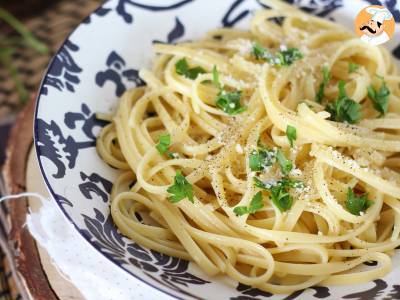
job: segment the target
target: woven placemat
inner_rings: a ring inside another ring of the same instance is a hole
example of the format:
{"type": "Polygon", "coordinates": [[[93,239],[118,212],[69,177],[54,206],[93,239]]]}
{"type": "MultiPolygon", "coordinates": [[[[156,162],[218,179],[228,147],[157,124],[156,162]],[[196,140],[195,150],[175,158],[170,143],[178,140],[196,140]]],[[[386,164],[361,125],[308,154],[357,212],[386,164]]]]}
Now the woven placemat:
{"type": "MultiPolygon", "coordinates": [[[[67,0],[50,0],[46,1],[36,0],[26,1],[7,1],[4,8],[8,9],[18,17],[36,37],[46,44],[50,50],[48,54],[44,55],[39,54],[33,50],[26,47],[22,47],[16,50],[12,61],[19,71],[20,78],[21,78],[32,97],[36,94],[38,87],[51,58],[71,31],[91,12],[103,1],[95,0],[75,0],[71,1],[67,0]],[[28,6],[30,1],[32,1],[32,6],[28,6]]],[[[6,138],[8,129],[18,113],[23,107],[13,81],[5,69],[0,66],[0,170],[1,168],[1,159],[4,153],[4,142],[6,138]]],[[[13,262],[9,261],[3,251],[0,251],[0,300],[17,299],[21,299],[21,292],[18,287],[18,281],[12,271],[13,262]]],[[[9,36],[14,34],[10,28],[0,22],[0,31],[7,32],[9,36]]],[[[7,207],[1,206],[1,215],[7,212],[7,207]]],[[[0,230],[7,232],[7,228],[0,226],[0,230]]],[[[2,191],[0,183],[0,196],[2,191]]],[[[0,6],[4,3],[0,0],[0,6]]]]}
{"type": "MultiPolygon", "coordinates": [[[[18,48],[13,58],[14,65],[18,68],[20,76],[25,85],[30,92],[36,92],[41,79],[50,59],[58,49],[69,33],[89,14],[103,1],[96,0],[75,0],[71,1],[67,0],[61,1],[49,0],[50,5],[44,3],[42,9],[36,7],[34,15],[27,15],[25,9],[22,21],[37,37],[49,47],[49,53],[45,55],[41,55],[29,48],[25,47],[18,48]]],[[[0,120],[18,112],[22,107],[14,82],[11,77],[5,69],[0,67],[0,120]]],[[[13,33],[4,24],[0,24],[0,30],[7,30],[11,36],[13,33]]],[[[26,5],[26,1],[19,1],[21,6],[26,5]]]]}

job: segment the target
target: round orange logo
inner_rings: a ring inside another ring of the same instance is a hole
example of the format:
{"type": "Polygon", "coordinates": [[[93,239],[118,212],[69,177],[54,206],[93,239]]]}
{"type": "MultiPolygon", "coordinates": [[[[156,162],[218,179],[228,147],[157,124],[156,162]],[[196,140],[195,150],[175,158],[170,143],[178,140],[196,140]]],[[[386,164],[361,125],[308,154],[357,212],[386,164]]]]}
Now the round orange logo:
{"type": "Polygon", "coordinates": [[[360,11],[356,18],[355,23],[355,30],[357,35],[365,42],[371,45],[379,45],[385,43],[390,40],[393,35],[395,28],[395,22],[393,17],[391,13],[388,9],[383,6],[376,5],[372,5],[367,7],[360,11]]]}

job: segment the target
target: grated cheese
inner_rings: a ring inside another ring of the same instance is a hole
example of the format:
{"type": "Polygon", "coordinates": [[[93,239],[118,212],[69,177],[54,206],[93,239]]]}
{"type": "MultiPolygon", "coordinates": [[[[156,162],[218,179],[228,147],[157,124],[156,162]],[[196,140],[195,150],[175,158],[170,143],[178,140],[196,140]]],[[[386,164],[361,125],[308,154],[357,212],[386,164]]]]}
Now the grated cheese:
{"type": "Polygon", "coordinates": [[[236,144],[235,147],[236,152],[240,154],[243,154],[244,152],[242,146],[240,144],[236,144]]]}
{"type": "Polygon", "coordinates": [[[293,168],[290,172],[290,174],[294,176],[298,176],[302,175],[302,171],[300,169],[296,168],[294,170],[293,168]]]}

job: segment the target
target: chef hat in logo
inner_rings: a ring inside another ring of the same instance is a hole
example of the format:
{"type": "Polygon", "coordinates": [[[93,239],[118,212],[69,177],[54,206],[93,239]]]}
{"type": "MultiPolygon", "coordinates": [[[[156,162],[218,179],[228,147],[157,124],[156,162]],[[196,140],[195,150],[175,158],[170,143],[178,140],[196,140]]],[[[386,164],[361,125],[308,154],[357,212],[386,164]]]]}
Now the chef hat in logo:
{"type": "Polygon", "coordinates": [[[393,18],[393,17],[389,10],[385,8],[368,7],[366,10],[366,12],[372,15],[372,17],[371,19],[376,22],[383,24],[385,20],[389,20],[393,18]]]}
{"type": "Polygon", "coordinates": [[[395,30],[396,25],[395,20],[390,11],[386,7],[382,6],[375,5],[371,5],[362,9],[357,15],[354,22],[354,28],[356,33],[360,38],[363,41],[371,45],[379,45],[383,44],[387,42],[393,37],[395,30]],[[373,21],[379,25],[375,29],[370,22],[373,21]],[[366,25],[372,26],[373,30],[366,31],[366,25]]]}

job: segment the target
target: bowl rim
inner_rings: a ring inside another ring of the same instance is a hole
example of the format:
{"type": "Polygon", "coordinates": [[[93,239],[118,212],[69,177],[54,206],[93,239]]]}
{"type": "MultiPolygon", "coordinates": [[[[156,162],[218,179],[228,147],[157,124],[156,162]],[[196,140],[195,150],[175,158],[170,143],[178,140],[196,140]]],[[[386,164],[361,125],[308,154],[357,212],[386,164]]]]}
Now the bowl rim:
{"type": "Polygon", "coordinates": [[[97,12],[109,3],[114,2],[118,0],[107,0],[92,11],[83,19],[79,23],[66,37],[55,52],[43,74],[38,90],[35,101],[36,101],[35,106],[33,122],[33,142],[36,156],[41,174],[44,181],[45,185],[51,196],[52,200],[56,202],[57,206],[60,210],[68,222],[83,239],[100,254],[113,264],[119,269],[125,272],[146,285],[167,295],[175,299],[184,300],[186,298],[182,298],[172,293],[161,285],[157,286],[157,285],[136,274],[116,262],[111,255],[105,252],[101,251],[97,245],[91,241],[90,237],[85,235],[64,208],[52,186],[49,181],[43,166],[41,159],[40,151],[38,145],[38,135],[39,131],[37,122],[40,102],[44,88],[44,83],[49,74],[49,72],[53,65],[57,56],[69,40],[71,36],[77,32],[83,25],[88,25],[84,23],[97,12]]]}

